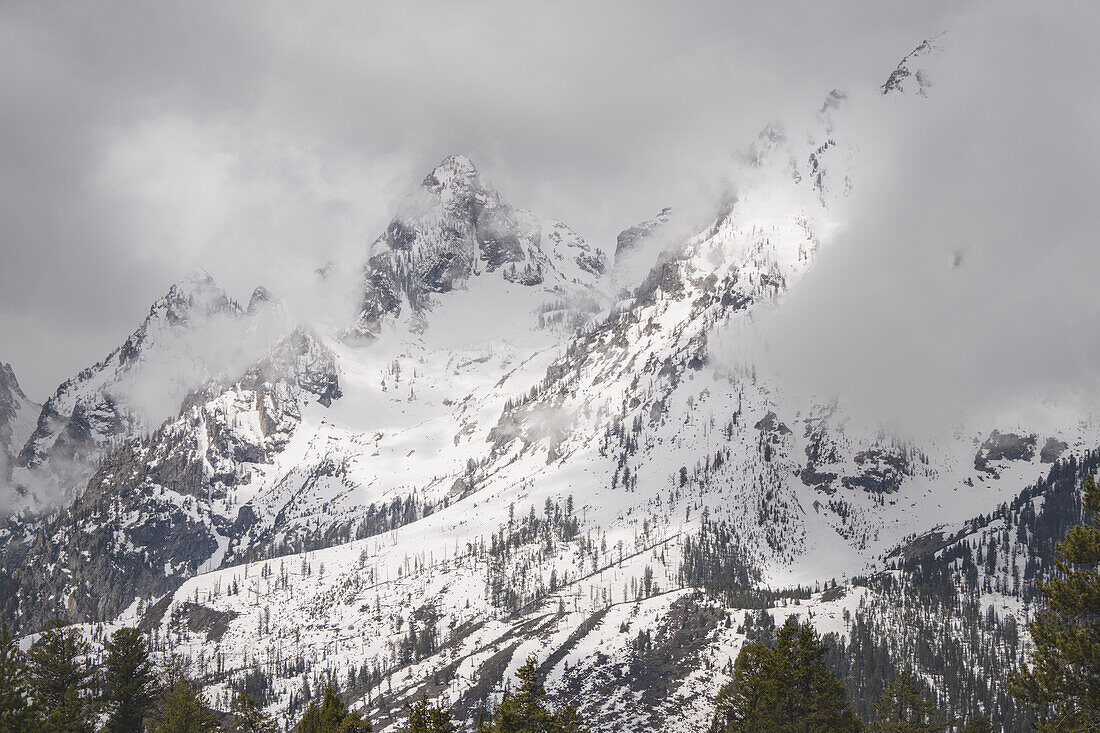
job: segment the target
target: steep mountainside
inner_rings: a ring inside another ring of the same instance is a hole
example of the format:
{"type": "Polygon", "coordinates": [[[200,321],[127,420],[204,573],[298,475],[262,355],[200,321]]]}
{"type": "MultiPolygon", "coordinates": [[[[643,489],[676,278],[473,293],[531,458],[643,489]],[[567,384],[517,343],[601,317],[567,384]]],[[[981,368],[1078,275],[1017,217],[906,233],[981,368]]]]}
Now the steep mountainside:
{"type": "Polygon", "coordinates": [[[19,451],[34,429],[34,419],[42,407],[28,399],[21,388],[10,364],[0,363],[0,513],[5,515],[19,503],[20,498],[12,482],[12,472],[19,451]]]}
{"type": "Polygon", "coordinates": [[[96,462],[127,440],[150,431],[175,412],[186,395],[201,384],[251,358],[270,329],[233,302],[208,274],[196,271],[172,286],[165,296],[155,302],[139,328],[104,359],[61,384],[42,407],[33,431],[18,452],[13,481],[27,501],[17,509],[32,510],[46,509],[72,498],[86,483],[96,462]]]}
{"type": "MultiPolygon", "coordinates": [[[[86,624],[93,637],[122,622],[140,624],[160,652],[184,655],[222,708],[245,685],[288,723],[320,684],[332,680],[383,729],[392,727],[405,701],[422,693],[440,697],[467,722],[474,721],[528,655],[536,655],[551,687],[603,731],[699,730],[740,646],[793,614],[804,616],[854,654],[832,661],[854,688],[873,696],[895,664],[919,668],[952,710],[988,709],[1014,730],[1021,724],[1000,684],[1027,649],[1018,629],[1033,599],[1021,581],[1050,572],[1053,536],[1076,517],[1077,481],[1095,463],[1100,427],[1085,419],[1052,434],[1021,424],[971,424],[918,445],[858,420],[838,399],[807,398],[735,353],[763,310],[777,308],[843,227],[846,196],[861,183],[852,114],[874,115],[834,89],[805,126],[770,124],[738,159],[736,195],[721,203],[719,216],[689,236],[674,237],[669,210],[620,234],[613,271],[603,253],[566,226],[511,207],[462,156],[450,156],[426,177],[368,251],[357,313],[337,332],[293,321],[264,290],[243,310],[205,276],[175,286],[125,345],[57,390],[20,453],[15,482],[48,470],[79,495],[62,510],[9,535],[0,590],[5,614],[29,634],[55,614],[86,624]],[[150,378],[169,409],[140,410],[150,378]],[[241,343],[230,355],[196,349],[196,343],[241,343]]],[[[868,104],[909,104],[914,115],[935,95],[926,81],[937,44],[926,42],[903,61],[868,104]]]]}

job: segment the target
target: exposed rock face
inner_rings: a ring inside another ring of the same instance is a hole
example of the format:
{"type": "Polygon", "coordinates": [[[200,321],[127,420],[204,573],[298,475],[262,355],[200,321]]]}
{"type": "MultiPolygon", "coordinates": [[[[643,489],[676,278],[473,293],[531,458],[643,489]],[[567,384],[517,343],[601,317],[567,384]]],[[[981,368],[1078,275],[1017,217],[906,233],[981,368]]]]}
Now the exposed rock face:
{"type": "MultiPolygon", "coordinates": [[[[402,209],[372,246],[366,274],[367,283],[359,320],[360,328],[368,332],[375,331],[384,315],[399,313],[404,301],[416,312],[430,308],[432,294],[444,293],[463,286],[467,280],[484,272],[493,273],[508,264],[520,264],[540,275],[541,265],[534,253],[541,239],[540,223],[530,213],[512,208],[497,192],[486,185],[469,159],[462,156],[449,156],[425,178],[418,191],[407,199],[402,209]]],[[[542,278],[531,275],[519,281],[536,285],[542,278]]]]}
{"type": "Polygon", "coordinates": [[[11,480],[13,463],[21,445],[27,438],[33,427],[34,414],[42,408],[28,399],[21,389],[11,364],[0,363],[0,512],[4,507],[3,487],[11,480]]]}
{"type": "Polygon", "coordinates": [[[612,276],[617,287],[628,288],[636,286],[654,264],[661,253],[663,242],[674,210],[665,207],[657,216],[630,227],[619,233],[616,239],[616,248],[612,276]]]}
{"type": "Polygon", "coordinates": [[[184,394],[211,377],[212,362],[223,356],[211,347],[219,338],[231,341],[244,313],[205,272],[197,271],[173,285],[164,297],[155,302],[141,326],[106,358],[61,384],[40,410],[35,428],[15,459],[18,467],[34,474],[14,480],[27,480],[38,486],[53,486],[58,495],[41,498],[47,504],[77,493],[91,474],[91,466],[114,444],[152,428],[177,409],[184,394]]]}
{"type": "Polygon", "coordinates": [[[248,505],[235,506],[229,492],[286,445],[300,421],[303,405],[313,400],[327,406],[341,395],[334,355],[307,330],[297,328],[233,384],[219,387],[215,382],[188,397],[176,419],[166,422],[147,439],[127,441],[100,464],[80,497],[42,532],[11,582],[14,590],[4,604],[4,613],[31,629],[56,616],[78,620],[111,618],[137,597],[160,596],[203,567],[218,567],[232,544],[251,529],[256,517],[248,505]]]}
{"type": "Polygon", "coordinates": [[[436,304],[437,295],[470,287],[468,283],[475,278],[499,277],[507,282],[529,287],[541,286],[569,297],[585,288],[594,289],[607,267],[605,255],[559,221],[543,224],[529,211],[514,208],[497,192],[486,184],[468,157],[450,155],[425,178],[418,190],[408,197],[383,234],[372,245],[365,275],[364,293],[355,332],[365,337],[375,336],[385,318],[400,315],[405,307],[421,317],[436,304]]]}
{"type": "Polygon", "coordinates": [[[860,488],[872,494],[887,494],[896,492],[906,477],[912,475],[912,469],[906,452],[900,445],[876,445],[855,455],[854,460],[859,470],[857,475],[843,477],[842,482],[846,488],[860,488]]]}
{"type": "Polygon", "coordinates": [[[1002,433],[997,430],[993,430],[988,438],[984,441],[975,457],[974,467],[978,470],[993,474],[997,473],[996,468],[992,464],[1011,461],[1030,461],[1035,455],[1037,436],[1033,435],[1022,436],[1014,433],[1002,433]]]}
{"type": "Polygon", "coordinates": [[[940,35],[925,40],[901,60],[898,65],[891,73],[881,88],[882,95],[887,95],[897,93],[914,93],[921,96],[926,96],[931,83],[928,72],[920,64],[930,56],[934,56],[940,50],[940,35]]]}
{"type": "Polygon", "coordinates": [[[617,235],[615,256],[616,260],[628,253],[634,251],[643,240],[654,235],[664,227],[668,222],[672,213],[672,209],[666,207],[655,217],[625,229],[617,235]]]}
{"type": "Polygon", "coordinates": [[[1053,437],[1048,437],[1040,453],[1040,458],[1042,463],[1047,464],[1054,463],[1068,448],[1068,444],[1053,437]]]}

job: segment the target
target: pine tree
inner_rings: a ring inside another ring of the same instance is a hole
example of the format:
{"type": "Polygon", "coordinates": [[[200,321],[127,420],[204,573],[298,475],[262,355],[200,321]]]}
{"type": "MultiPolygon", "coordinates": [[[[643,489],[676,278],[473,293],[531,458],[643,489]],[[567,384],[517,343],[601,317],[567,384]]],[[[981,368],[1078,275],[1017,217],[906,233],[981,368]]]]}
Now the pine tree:
{"type": "Polygon", "coordinates": [[[970,718],[965,725],[958,729],[958,733],[994,733],[992,723],[989,717],[983,714],[979,714],[970,718]]]}
{"type": "Polygon", "coordinates": [[[580,726],[579,717],[573,707],[567,707],[554,713],[546,707],[547,692],[538,677],[537,660],[530,656],[516,674],[520,686],[515,693],[505,695],[494,716],[492,722],[479,725],[477,733],[585,733],[586,729],[580,726]]]}
{"type": "Polygon", "coordinates": [[[144,727],[144,721],[154,710],[157,702],[159,681],[143,635],[135,628],[121,628],[114,633],[104,648],[104,666],[105,700],[108,717],[104,733],[140,733],[144,727]]]}
{"type": "Polygon", "coordinates": [[[237,696],[234,702],[234,719],[231,730],[237,733],[276,733],[276,727],[274,723],[262,708],[256,699],[242,690],[237,696]]]}
{"type": "Polygon", "coordinates": [[[942,733],[948,729],[937,710],[935,702],[925,696],[922,683],[911,671],[906,670],[898,675],[875,704],[876,720],[869,727],[870,733],[942,733]]]}
{"type": "Polygon", "coordinates": [[[160,709],[151,727],[151,733],[212,733],[219,729],[217,717],[210,707],[199,686],[186,676],[182,665],[176,664],[167,671],[160,709]]]}
{"type": "Polygon", "coordinates": [[[69,686],[45,719],[42,725],[42,733],[94,733],[93,718],[93,712],[89,704],[79,693],[75,686],[69,686]]]}
{"type": "Polygon", "coordinates": [[[369,733],[372,729],[370,722],[362,718],[359,712],[349,710],[331,684],[324,691],[321,704],[317,705],[316,700],[311,701],[298,727],[299,733],[369,733]]]}
{"type": "Polygon", "coordinates": [[[825,730],[843,733],[859,731],[862,727],[851,708],[844,687],[823,661],[827,648],[810,623],[800,624],[792,616],[778,631],[774,650],[760,643],[744,645],[735,663],[733,683],[721,689],[716,702],[716,712],[711,727],[712,733],[744,733],[759,731],[780,731],[784,733],[808,733],[825,730]]]}
{"type": "Polygon", "coordinates": [[[408,705],[408,723],[406,729],[406,733],[452,733],[457,730],[452,721],[450,713],[439,704],[430,704],[426,695],[412,705],[408,705]]]}
{"type": "Polygon", "coordinates": [[[5,623],[0,628],[0,733],[22,733],[32,726],[32,712],[27,696],[25,669],[21,654],[5,623]]]}
{"type": "Polygon", "coordinates": [[[1061,557],[1056,578],[1038,584],[1046,606],[1029,626],[1035,649],[1031,667],[1027,663],[1011,682],[1010,690],[1036,719],[1036,730],[1042,733],[1071,733],[1100,730],[1100,491],[1091,474],[1086,477],[1083,500],[1084,508],[1093,515],[1088,523],[1073,526],[1057,549],[1061,557]]]}
{"type": "Polygon", "coordinates": [[[87,661],[89,650],[87,643],[78,629],[69,628],[64,621],[56,620],[48,625],[36,643],[31,647],[26,656],[26,664],[28,687],[37,712],[45,720],[75,719],[85,715],[87,689],[94,674],[87,661]],[[64,704],[64,714],[59,717],[54,715],[64,704]]]}

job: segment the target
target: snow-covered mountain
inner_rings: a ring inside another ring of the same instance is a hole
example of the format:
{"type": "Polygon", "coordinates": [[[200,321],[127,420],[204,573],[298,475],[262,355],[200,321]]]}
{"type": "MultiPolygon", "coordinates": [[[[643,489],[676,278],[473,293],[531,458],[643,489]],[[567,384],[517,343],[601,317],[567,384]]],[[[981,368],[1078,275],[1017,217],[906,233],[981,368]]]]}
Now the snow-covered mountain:
{"type": "MultiPolygon", "coordinates": [[[[949,610],[904,619],[914,629],[944,618],[975,634],[974,648],[1026,613],[1028,597],[1010,578],[1045,567],[1033,538],[1074,517],[1072,478],[1095,461],[1100,429],[1086,420],[1052,434],[1023,425],[977,424],[917,445],[857,420],[840,401],[809,398],[731,352],[764,309],[777,309],[843,227],[845,198],[860,183],[858,141],[850,138],[848,95],[833,90],[805,126],[770,124],[739,158],[736,190],[713,220],[684,238],[669,231],[670,211],[622,231],[613,262],[567,226],[510,206],[461,155],[447,158],[423,180],[368,250],[356,314],[337,330],[296,321],[263,289],[242,309],[204,274],[175,285],[123,347],[57,388],[18,454],[13,486],[49,485],[76,495],[56,516],[22,513],[6,536],[3,611],[29,633],[56,614],[87,624],[139,623],[161,651],[186,655],[220,705],[245,676],[260,682],[269,707],[289,720],[318,681],[330,677],[383,728],[393,724],[405,701],[422,693],[442,698],[469,722],[529,654],[537,655],[551,687],[605,730],[700,729],[737,652],[767,609],[774,621],[799,613],[847,644],[865,643],[912,608],[890,602],[899,583],[919,594],[930,570],[962,578],[949,610]],[[964,603],[996,609],[988,626],[958,612],[964,603]]],[[[936,43],[926,42],[898,66],[871,103],[923,104],[936,43]]],[[[0,440],[9,422],[0,390],[0,440]]]]}

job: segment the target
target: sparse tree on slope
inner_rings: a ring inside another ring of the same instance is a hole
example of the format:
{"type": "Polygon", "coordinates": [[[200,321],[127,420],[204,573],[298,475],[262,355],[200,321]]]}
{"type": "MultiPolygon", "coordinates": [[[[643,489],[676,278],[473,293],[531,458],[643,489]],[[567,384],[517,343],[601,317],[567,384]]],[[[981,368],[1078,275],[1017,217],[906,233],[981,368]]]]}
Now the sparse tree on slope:
{"type": "Polygon", "coordinates": [[[851,709],[844,687],[823,661],[827,648],[809,622],[800,625],[792,616],[778,631],[775,649],[770,649],[762,644],[746,644],[735,662],[734,681],[719,692],[715,716],[711,726],[712,733],[746,733],[760,731],[775,731],[779,733],[807,733],[826,730],[841,733],[860,731],[862,725],[851,709]]]}
{"type": "Polygon", "coordinates": [[[159,693],[159,680],[143,636],[136,628],[122,628],[115,632],[105,646],[104,664],[105,700],[108,715],[105,733],[140,733],[144,728],[145,719],[150,716],[156,707],[159,693]]]}
{"type": "Polygon", "coordinates": [[[1093,514],[1089,523],[1073,526],[1057,549],[1063,560],[1058,564],[1059,576],[1039,584],[1047,608],[1038,613],[1029,628],[1036,648],[1031,666],[1027,665],[1012,679],[1011,691],[1036,718],[1036,729],[1043,733],[1074,733],[1100,730],[1100,491],[1091,474],[1086,477],[1083,501],[1085,509],[1093,514]]]}
{"type": "Polygon", "coordinates": [[[911,671],[907,670],[901,673],[887,688],[875,704],[876,720],[868,729],[873,733],[942,733],[948,729],[938,711],[935,702],[925,696],[922,683],[911,671]]]}

